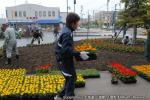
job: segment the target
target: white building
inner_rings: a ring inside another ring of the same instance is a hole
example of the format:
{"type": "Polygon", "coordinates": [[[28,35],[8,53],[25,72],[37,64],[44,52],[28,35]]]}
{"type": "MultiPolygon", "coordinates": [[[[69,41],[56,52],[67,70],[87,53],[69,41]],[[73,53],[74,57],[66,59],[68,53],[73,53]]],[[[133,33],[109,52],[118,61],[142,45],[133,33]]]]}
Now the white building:
{"type": "Polygon", "coordinates": [[[113,21],[113,17],[114,11],[100,11],[96,13],[95,14],[95,20],[101,22],[99,23],[103,24],[103,27],[111,26],[111,25],[113,21]]]}
{"type": "Polygon", "coordinates": [[[63,24],[64,23],[66,23],[67,12],[60,12],[60,15],[62,19],[63,24]]]}
{"type": "Polygon", "coordinates": [[[43,24],[45,23],[46,25],[46,23],[49,24],[56,23],[56,21],[60,20],[60,8],[58,7],[45,7],[40,5],[32,4],[24,4],[20,5],[11,7],[6,7],[6,16],[8,20],[8,22],[12,23],[15,22],[15,23],[19,22],[17,23],[22,22],[36,22],[36,21],[43,24]]]}

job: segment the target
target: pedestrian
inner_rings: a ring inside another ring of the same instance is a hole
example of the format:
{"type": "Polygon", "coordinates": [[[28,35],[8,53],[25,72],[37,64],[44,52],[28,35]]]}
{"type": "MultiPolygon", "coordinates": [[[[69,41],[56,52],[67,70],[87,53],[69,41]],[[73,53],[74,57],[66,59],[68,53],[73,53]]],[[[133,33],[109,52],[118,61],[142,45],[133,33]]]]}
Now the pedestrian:
{"type": "Polygon", "coordinates": [[[4,28],[5,32],[4,34],[5,38],[4,42],[4,46],[3,46],[6,51],[6,55],[7,59],[6,64],[9,65],[11,64],[12,60],[11,61],[13,51],[14,51],[16,56],[17,62],[19,61],[19,52],[17,46],[17,41],[15,32],[14,28],[10,27],[8,24],[4,24],[4,28]]]}
{"type": "Polygon", "coordinates": [[[115,32],[114,35],[114,37],[117,37],[117,32],[115,32]]]}
{"type": "Polygon", "coordinates": [[[38,39],[38,44],[40,44],[40,38],[43,42],[42,32],[37,29],[32,31],[33,37],[31,43],[32,45],[36,39],[37,41],[38,39]]]}
{"type": "Polygon", "coordinates": [[[0,26],[0,39],[4,39],[4,33],[5,29],[4,31],[5,24],[2,24],[1,28],[0,26]]]}
{"type": "MultiPolygon", "coordinates": [[[[1,28],[0,26],[0,39],[4,39],[5,35],[4,37],[5,28],[5,24],[2,24],[1,28]]],[[[4,53],[2,53],[5,57],[6,55],[6,50],[4,46],[3,47],[2,52],[4,53]]]]}
{"type": "Polygon", "coordinates": [[[122,41],[122,42],[124,45],[128,45],[129,41],[129,36],[125,36],[125,37],[122,41]]]}
{"type": "Polygon", "coordinates": [[[127,45],[133,45],[133,39],[131,38],[129,38],[129,41],[127,45]]]}
{"type": "Polygon", "coordinates": [[[58,66],[63,75],[65,79],[65,83],[64,86],[61,91],[54,99],[57,100],[73,100],[73,98],[75,95],[74,91],[75,87],[75,83],[77,78],[74,64],[73,57],[74,56],[79,56],[83,59],[85,60],[88,59],[88,56],[86,52],[82,52],[82,53],[74,51],[73,35],[73,31],[75,31],[79,25],[80,17],[75,13],[70,13],[67,15],[66,22],[66,26],[64,27],[63,28],[61,33],[59,37],[57,42],[55,51],[56,55],[56,59],[58,64],[58,66]]]}
{"type": "Polygon", "coordinates": [[[57,25],[54,25],[54,32],[53,32],[55,40],[54,42],[56,43],[57,41],[60,29],[60,25],[59,24],[55,24],[57,25]]]}

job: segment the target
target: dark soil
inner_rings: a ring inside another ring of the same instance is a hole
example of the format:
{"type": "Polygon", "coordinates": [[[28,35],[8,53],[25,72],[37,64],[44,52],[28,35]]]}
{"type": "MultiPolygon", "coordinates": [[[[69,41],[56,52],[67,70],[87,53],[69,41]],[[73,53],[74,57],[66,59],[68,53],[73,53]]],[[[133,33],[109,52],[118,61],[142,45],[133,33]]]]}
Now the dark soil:
{"type": "MultiPolygon", "coordinates": [[[[54,45],[50,44],[52,45],[45,45],[30,47],[19,47],[20,55],[19,65],[16,61],[15,57],[13,57],[12,65],[10,66],[5,65],[5,63],[6,59],[4,57],[0,57],[0,68],[17,68],[21,67],[22,68],[26,68],[28,72],[29,73],[33,73],[35,72],[35,68],[34,67],[36,66],[50,64],[54,67],[52,68],[57,68],[56,65],[54,50],[54,45]]],[[[137,65],[150,64],[150,63],[147,62],[144,57],[144,54],[128,53],[115,52],[102,50],[103,51],[97,51],[97,60],[94,61],[78,62],[75,61],[75,64],[76,68],[81,69],[95,68],[99,70],[106,70],[107,68],[106,66],[108,62],[115,61],[116,61],[125,65],[129,67],[131,67],[133,65],[137,65]]]]}

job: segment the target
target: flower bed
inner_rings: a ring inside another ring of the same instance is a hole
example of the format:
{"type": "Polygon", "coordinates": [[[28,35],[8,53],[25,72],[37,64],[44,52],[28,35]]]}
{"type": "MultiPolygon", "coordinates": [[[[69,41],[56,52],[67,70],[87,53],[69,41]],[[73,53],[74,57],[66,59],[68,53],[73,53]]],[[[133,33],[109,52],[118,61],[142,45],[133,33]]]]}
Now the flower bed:
{"type": "Polygon", "coordinates": [[[56,95],[48,94],[24,94],[20,96],[21,95],[16,95],[12,94],[10,95],[0,96],[0,100],[54,100],[54,96],[56,95]]]}
{"type": "Polygon", "coordinates": [[[46,65],[42,66],[39,66],[35,67],[37,75],[38,74],[50,73],[49,72],[49,68],[52,66],[50,65],[46,65]]]}
{"type": "Polygon", "coordinates": [[[111,41],[113,40],[99,39],[92,39],[88,40],[85,40],[81,41],[81,45],[83,43],[89,43],[94,47],[99,50],[103,49],[102,50],[117,51],[122,52],[137,53],[143,53],[144,51],[144,47],[142,46],[129,46],[128,44],[128,46],[121,44],[115,44],[111,41]]]}
{"type": "Polygon", "coordinates": [[[89,52],[89,54],[86,54],[90,57],[86,60],[84,60],[79,56],[75,56],[76,60],[79,61],[85,61],[96,60],[97,58],[96,54],[95,51],[96,53],[96,48],[92,47],[88,42],[87,44],[83,44],[75,46],[75,50],[79,52],[84,51],[89,52]]]}
{"type": "Polygon", "coordinates": [[[75,50],[81,52],[82,51],[95,52],[96,50],[96,48],[92,47],[92,45],[88,43],[84,44],[83,44],[75,46],[75,50]]]}
{"type": "MultiPolygon", "coordinates": [[[[7,98],[4,100],[8,100],[8,98],[12,97],[17,98],[26,98],[38,96],[39,98],[43,96],[52,96],[56,95],[56,93],[60,91],[63,86],[64,82],[64,77],[61,75],[26,75],[26,70],[24,69],[3,69],[1,70],[0,71],[0,94],[1,98],[7,98]]],[[[85,81],[81,75],[79,75],[77,76],[76,87],[84,87],[85,85],[85,81]]],[[[30,100],[30,99],[26,99],[28,100],[30,100]]],[[[14,100],[16,100],[15,98],[14,100]]]]}
{"type": "Polygon", "coordinates": [[[80,74],[77,75],[77,80],[75,86],[76,88],[85,87],[85,81],[82,75],[80,74]]]}
{"type": "MultiPolygon", "coordinates": [[[[98,71],[95,69],[87,69],[83,70],[80,69],[76,70],[77,76],[79,74],[83,76],[83,78],[86,78],[84,79],[89,78],[100,78],[100,74],[99,71],[98,71]]],[[[54,75],[59,75],[62,73],[60,71],[56,70],[51,70],[50,69],[49,74],[54,75]]]]}
{"type": "Polygon", "coordinates": [[[99,78],[100,76],[99,70],[98,72],[96,69],[87,69],[85,70],[79,70],[75,71],[78,73],[76,74],[80,74],[85,78],[99,78]]]}
{"type": "Polygon", "coordinates": [[[150,65],[143,65],[141,66],[132,66],[132,69],[138,73],[138,75],[150,82],[150,65]]]}
{"type": "Polygon", "coordinates": [[[46,46],[47,45],[47,46],[52,44],[51,43],[47,43],[47,44],[28,44],[27,47],[33,47],[42,46],[46,46]]]}
{"type": "Polygon", "coordinates": [[[135,72],[128,68],[118,63],[112,62],[114,63],[110,63],[108,66],[108,70],[112,73],[114,73],[117,77],[118,78],[123,82],[126,83],[136,83],[137,79],[136,81],[136,76],[137,76],[136,72],[135,72]]]}
{"type": "Polygon", "coordinates": [[[22,76],[26,74],[26,70],[24,69],[0,69],[0,79],[3,79],[5,77],[9,77],[18,76],[22,76]]]}

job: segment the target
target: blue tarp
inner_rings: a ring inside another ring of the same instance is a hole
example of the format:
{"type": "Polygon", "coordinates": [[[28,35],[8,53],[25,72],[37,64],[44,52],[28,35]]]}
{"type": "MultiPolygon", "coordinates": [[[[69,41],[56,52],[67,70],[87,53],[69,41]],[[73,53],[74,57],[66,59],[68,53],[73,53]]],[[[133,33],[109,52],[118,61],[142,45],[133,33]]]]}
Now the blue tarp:
{"type": "Polygon", "coordinates": [[[62,19],[60,15],[58,18],[54,19],[41,20],[33,21],[7,21],[12,24],[18,23],[27,24],[49,24],[49,25],[53,24],[57,24],[62,23],[61,19],[62,19]]]}
{"type": "Polygon", "coordinates": [[[63,22],[59,19],[55,19],[57,20],[39,20],[35,22],[38,24],[58,24],[63,22]]]}
{"type": "Polygon", "coordinates": [[[60,15],[58,18],[54,19],[41,20],[36,21],[37,24],[57,24],[62,23],[62,19],[61,21],[62,17],[60,15]]]}
{"type": "Polygon", "coordinates": [[[9,19],[8,23],[13,24],[34,24],[36,22],[30,21],[10,21],[9,19]]]}

